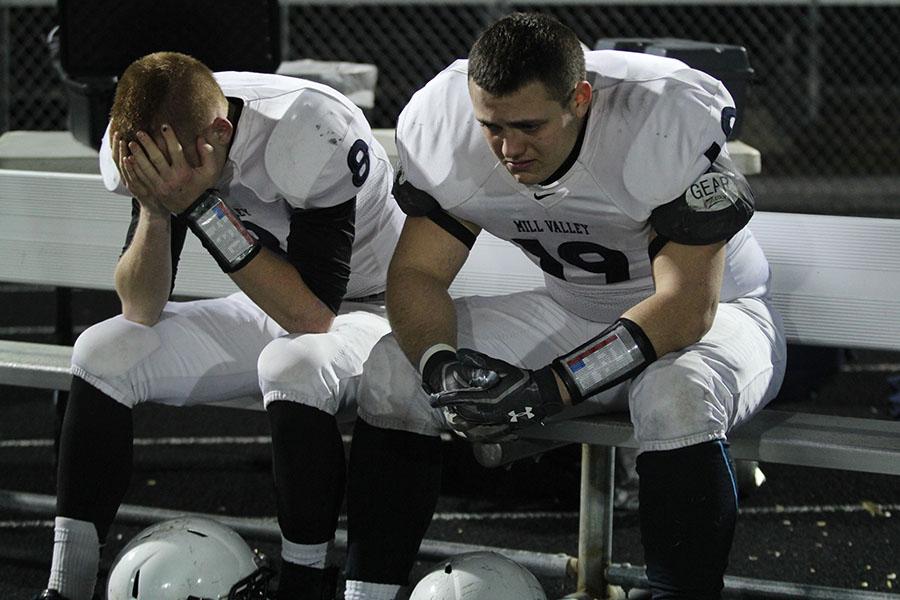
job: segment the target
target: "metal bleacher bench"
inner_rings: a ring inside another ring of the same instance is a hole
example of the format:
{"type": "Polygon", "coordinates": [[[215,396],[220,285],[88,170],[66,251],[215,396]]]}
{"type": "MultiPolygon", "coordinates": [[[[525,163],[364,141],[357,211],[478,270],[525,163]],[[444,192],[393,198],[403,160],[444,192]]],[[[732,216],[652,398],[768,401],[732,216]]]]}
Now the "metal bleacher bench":
{"type": "MultiPolygon", "coordinates": [[[[775,303],[783,315],[789,341],[797,344],[900,351],[900,220],[787,213],[758,212],[750,224],[771,262],[775,303]]],[[[96,170],[96,155],[89,149],[78,146],[66,132],[10,132],[0,138],[0,282],[113,290],[113,271],[130,214],[130,202],[105,191],[96,170]]],[[[493,466],[564,443],[582,443],[582,487],[578,558],[569,563],[578,574],[578,591],[570,597],[584,599],[616,597],[617,586],[643,587],[643,569],[614,563],[611,556],[614,447],[636,447],[627,415],[578,418],[525,430],[522,439],[514,444],[479,446],[475,453],[483,464],[493,466]]],[[[730,435],[734,458],[900,475],[900,422],[766,409],[730,435]]],[[[450,291],[454,295],[509,293],[542,285],[542,274],[513,246],[483,232],[450,291]]],[[[0,384],[59,390],[68,390],[71,346],[0,340],[0,384]]],[[[180,264],[175,294],[197,298],[223,295],[236,289],[194,238],[189,236],[180,264]]],[[[732,577],[726,577],[726,592],[739,597],[788,598],[885,598],[889,595],[732,577]]],[[[739,142],[728,142],[740,169],[747,173],[759,172],[759,153],[739,142]]],[[[393,157],[395,150],[391,130],[377,130],[377,135],[393,157]]]]}

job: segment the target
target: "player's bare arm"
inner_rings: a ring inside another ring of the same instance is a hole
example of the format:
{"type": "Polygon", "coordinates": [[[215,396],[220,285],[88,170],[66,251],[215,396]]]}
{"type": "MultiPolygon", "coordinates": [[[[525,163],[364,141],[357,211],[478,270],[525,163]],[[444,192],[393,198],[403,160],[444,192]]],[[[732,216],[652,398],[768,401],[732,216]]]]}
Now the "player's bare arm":
{"type": "Polygon", "coordinates": [[[122,304],[122,313],[126,319],[149,326],[157,322],[169,295],[172,269],[170,250],[170,220],[168,216],[149,215],[142,210],[131,244],[118,261],[114,275],[115,288],[122,304]]]}
{"type": "MultiPolygon", "coordinates": [[[[122,304],[123,316],[128,320],[150,326],[157,322],[169,295],[172,270],[170,249],[171,223],[170,211],[160,204],[155,198],[142,194],[134,197],[140,206],[140,213],[132,242],[117,263],[114,275],[115,288],[122,304]]],[[[114,130],[111,134],[111,145],[114,161],[130,190],[135,184],[124,167],[123,158],[129,154],[125,143],[114,130]]]]}
{"type": "MultiPolygon", "coordinates": [[[[495,384],[496,375],[479,364],[470,365],[462,361],[466,351],[456,352],[457,336],[456,312],[448,291],[451,283],[468,257],[469,247],[461,240],[427,217],[408,216],[394,253],[388,273],[387,288],[387,307],[390,322],[399,345],[411,362],[421,372],[423,389],[430,394],[438,395],[466,389],[481,389],[495,384]]],[[[473,224],[459,221],[462,226],[475,235],[481,230],[473,224]]]]}
{"type": "Polygon", "coordinates": [[[336,315],[309,288],[304,282],[297,271],[290,263],[265,248],[243,268],[230,274],[235,283],[262,309],[289,333],[322,333],[328,331],[336,315]]]}
{"type": "MultiPolygon", "coordinates": [[[[414,365],[418,365],[423,353],[437,343],[456,347],[456,315],[448,289],[470,252],[466,245],[427,217],[409,217],[406,221],[389,268],[386,301],[393,330],[399,344],[414,365]]],[[[462,223],[476,235],[481,230],[470,223],[462,223]]]]}
{"type": "Polygon", "coordinates": [[[653,345],[658,356],[681,349],[700,340],[710,328],[716,313],[724,269],[725,242],[699,246],[679,244],[670,240],[654,258],[652,265],[655,288],[654,294],[625,312],[623,316],[640,325],[653,345]]]}

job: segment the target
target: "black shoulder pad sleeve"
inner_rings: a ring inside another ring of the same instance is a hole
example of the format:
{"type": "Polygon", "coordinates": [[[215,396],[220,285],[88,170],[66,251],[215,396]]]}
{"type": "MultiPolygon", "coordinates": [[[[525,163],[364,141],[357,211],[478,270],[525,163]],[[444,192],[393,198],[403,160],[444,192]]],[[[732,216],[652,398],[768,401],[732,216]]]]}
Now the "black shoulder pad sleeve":
{"type": "Polygon", "coordinates": [[[476,237],[472,232],[442,208],[435,198],[426,192],[415,187],[403,178],[402,174],[399,170],[395,180],[392,193],[402,211],[407,215],[413,217],[427,217],[456,238],[470,249],[474,246],[476,237]]]}
{"type": "Polygon", "coordinates": [[[346,291],[350,275],[350,264],[355,236],[356,197],[332,207],[315,209],[292,209],[290,230],[287,240],[287,256],[311,291],[337,315],[346,291]]]}
{"type": "Polygon", "coordinates": [[[654,229],[662,238],[686,245],[705,245],[728,240],[748,223],[754,212],[754,198],[746,179],[720,158],[678,198],[653,210],[649,220],[654,229]]]}
{"type": "Polygon", "coordinates": [[[393,187],[392,193],[396,201],[401,209],[406,215],[416,217],[427,216],[435,210],[442,210],[436,199],[426,192],[415,187],[403,177],[402,171],[398,170],[393,187]]]}

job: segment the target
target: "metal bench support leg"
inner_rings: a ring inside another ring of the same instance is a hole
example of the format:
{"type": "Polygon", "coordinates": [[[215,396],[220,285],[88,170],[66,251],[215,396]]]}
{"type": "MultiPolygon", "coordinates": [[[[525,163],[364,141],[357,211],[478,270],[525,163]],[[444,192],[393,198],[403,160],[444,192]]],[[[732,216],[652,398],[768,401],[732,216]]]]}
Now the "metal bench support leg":
{"type": "Polygon", "coordinates": [[[577,573],[577,592],[565,598],[572,600],[586,600],[620,598],[617,589],[610,586],[606,578],[606,570],[611,561],[613,524],[613,507],[615,464],[615,447],[582,444],[580,513],[577,573]]]}

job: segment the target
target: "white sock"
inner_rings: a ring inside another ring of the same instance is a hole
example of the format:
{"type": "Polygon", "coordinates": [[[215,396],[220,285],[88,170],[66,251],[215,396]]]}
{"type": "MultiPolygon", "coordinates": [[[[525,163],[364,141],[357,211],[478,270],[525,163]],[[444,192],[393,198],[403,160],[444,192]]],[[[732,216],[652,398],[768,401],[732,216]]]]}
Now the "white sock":
{"type": "Polygon", "coordinates": [[[71,600],[92,600],[98,571],[100,547],[96,530],[93,523],[57,516],[55,520],[53,553],[48,588],[53,589],[71,600]]]}
{"type": "Polygon", "coordinates": [[[370,583],[361,581],[348,580],[346,586],[344,600],[394,600],[401,588],[401,585],[370,583]]]}
{"type": "Polygon", "coordinates": [[[288,562],[304,566],[321,569],[325,569],[328,550],[332,542],[326,542],[319,544],[313,544],[309,545],[293,543],[282,536],[282,546],[281,555],[284,560],[288,562]]]}

